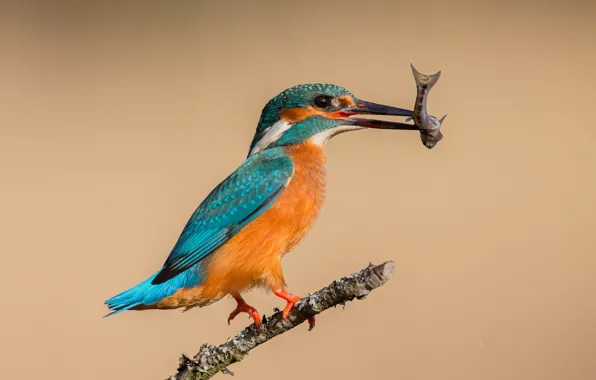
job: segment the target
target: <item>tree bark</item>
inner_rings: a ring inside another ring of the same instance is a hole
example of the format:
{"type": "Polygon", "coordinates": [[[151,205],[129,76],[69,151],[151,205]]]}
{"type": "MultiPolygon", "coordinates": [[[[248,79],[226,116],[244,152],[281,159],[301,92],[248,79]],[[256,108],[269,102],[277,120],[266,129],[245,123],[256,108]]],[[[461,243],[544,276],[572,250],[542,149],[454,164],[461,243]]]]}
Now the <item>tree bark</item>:
{"type": "Polygon", "coordinates": [[[220,372],[234,375],[227,367],[232,364],[243,360],[250,350],[299,325],[310,317],[320,313],[329,308],[344,304],[354,299],[363,299],[373,290],[379,287],[392,278],[396,265],[390,261],[377,266],[371,264],[357,273],[336,280],[326,287],[306,296],[295,304],[287,320],[283,321],[282,314],[279,310],[269,318],[263,317],[262,325],[260,329],[253,324],[231,337],[224,343],[217,347],[209,344],[203,344],[197,354],[192,358],[182,355],[179,361],[179,366],[176,374],[168,378],[168,380],[202,380],[209,379],[220,372]]]}

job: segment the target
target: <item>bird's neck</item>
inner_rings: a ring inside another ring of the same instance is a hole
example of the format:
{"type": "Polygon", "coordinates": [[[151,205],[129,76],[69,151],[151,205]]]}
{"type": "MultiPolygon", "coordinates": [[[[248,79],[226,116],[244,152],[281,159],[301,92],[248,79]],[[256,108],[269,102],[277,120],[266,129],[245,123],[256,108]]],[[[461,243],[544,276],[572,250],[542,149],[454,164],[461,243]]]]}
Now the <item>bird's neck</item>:
{"type": "Polygon", "coordinates": [[[300,143],[287,146],[283,148],[291,158],[294,165],[294,172],[288,186],[292,190],[288,193],[295,193],[295,196],[311,198],[314,208],[317,213],[324,200],[326,191],[326,157],[322,146],[317,145],[311,141],[300,143]]]}
{"type": "Polygon", "coordinates": [[[326,173],[325,163],[326,165],[326,158],[323,147],[308,139],[307,141],[296,144],[289,145],[284,147],[285,152],[292,158],[295,168],[295,172],[313,172],[312,175],[321,172],[326,173]]]}

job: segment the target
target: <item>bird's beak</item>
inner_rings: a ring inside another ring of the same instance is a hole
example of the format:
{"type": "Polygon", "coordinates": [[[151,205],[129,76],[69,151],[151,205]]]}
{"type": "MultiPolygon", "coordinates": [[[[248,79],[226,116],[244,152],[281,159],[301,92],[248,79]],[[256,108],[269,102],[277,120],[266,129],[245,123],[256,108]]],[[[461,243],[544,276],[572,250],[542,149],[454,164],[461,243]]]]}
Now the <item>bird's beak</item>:
{"type": "Polygon", "coordinates": [[[347,107],[339,111],[327,114],[327,117],[336,118],[341,118],[345,121],[346,125],[351,125],[369,128],[380,129],[411,130],[419,131],[420,130],[416,125],[398,122],[352,117],[354,115],[375,115],[398,116],[413,117],[413,111],[360,100],[356,105],[347,107]]]}

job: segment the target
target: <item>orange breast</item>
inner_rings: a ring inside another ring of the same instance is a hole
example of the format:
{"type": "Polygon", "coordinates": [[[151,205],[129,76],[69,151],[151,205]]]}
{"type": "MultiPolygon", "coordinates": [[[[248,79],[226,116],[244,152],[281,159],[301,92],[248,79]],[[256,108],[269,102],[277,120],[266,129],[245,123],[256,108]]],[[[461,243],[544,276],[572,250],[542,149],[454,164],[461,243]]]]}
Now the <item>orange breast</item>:
{"type": "Polygon", "coordinates": [[[183,306],[203,306],[234,292],[239,293],[256,286],[263,286],[274,289],[285,286],[281,265],[281,257],[289,251],[303,239],[317,218],[325,196],[326,182],[325,156],[322,147],[309,142],[302,144],[292,145],[284,149],[294,162],[294,171],[290,181],[278,200],[264,213],[208,257],[205,261],[206,280],[201,286],[191,289],[182,289],[157,304],[157,308],[173,308],[183,306]]]}

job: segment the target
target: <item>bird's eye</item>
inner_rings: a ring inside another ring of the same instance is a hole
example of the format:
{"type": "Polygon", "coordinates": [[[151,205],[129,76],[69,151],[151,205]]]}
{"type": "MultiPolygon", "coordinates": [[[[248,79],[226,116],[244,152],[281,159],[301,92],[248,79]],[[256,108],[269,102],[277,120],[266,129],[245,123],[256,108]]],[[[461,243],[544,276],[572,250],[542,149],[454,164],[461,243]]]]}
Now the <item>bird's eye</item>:
{"type": "Polygon", "coordinates": [[[319,95],[314,99],[314,103],[317,107],[322,108],[327,108],[331,106],[332,100],[333,98],[327,95],[319,95]]]}

